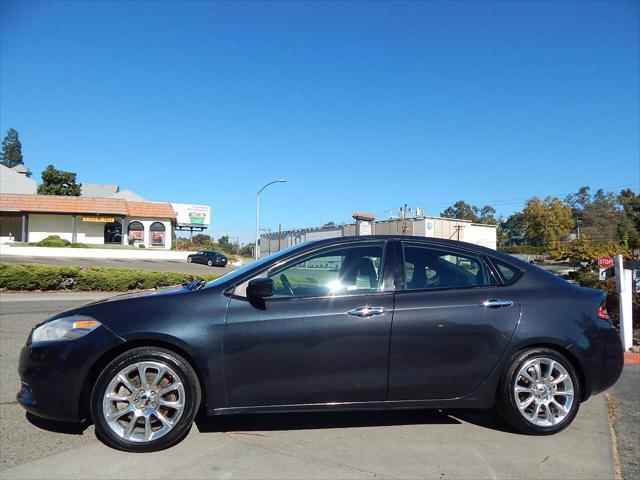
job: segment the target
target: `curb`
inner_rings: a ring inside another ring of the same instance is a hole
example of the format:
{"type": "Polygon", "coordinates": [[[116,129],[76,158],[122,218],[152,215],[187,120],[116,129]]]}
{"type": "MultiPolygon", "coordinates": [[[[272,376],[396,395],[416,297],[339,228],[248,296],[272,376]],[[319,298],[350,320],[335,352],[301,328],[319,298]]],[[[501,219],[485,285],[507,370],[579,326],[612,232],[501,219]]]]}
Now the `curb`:
{"type": "Polygon", "coordinates": [[[624,352],[624,363],[627,364],[640,364],[640,354],[629,352],[624,352]]]}

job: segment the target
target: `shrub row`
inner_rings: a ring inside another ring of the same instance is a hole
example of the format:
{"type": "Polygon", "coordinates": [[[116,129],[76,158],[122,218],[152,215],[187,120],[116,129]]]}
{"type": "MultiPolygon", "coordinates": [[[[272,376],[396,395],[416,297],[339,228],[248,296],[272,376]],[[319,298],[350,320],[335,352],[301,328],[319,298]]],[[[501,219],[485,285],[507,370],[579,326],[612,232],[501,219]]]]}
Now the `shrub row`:
{"type": "MultiPolygon", "coordinates": [[[[85,268],[73,266],[57,266],[33,264],[6,264],[0,263],[0,289],[11,290],[68,290],[99,291],[122,291],[170,286],[180,284],[195,279],[194,275],[183,273],[128,269],[102,268],[85,268]]],[[[212,280],[219,275],[203,275],[197,277],[205,280],[212,280]]]]}
{"type": "Polygon", "coordinates": [[[543,246],[521,245],[513,245],[511,246],[498,246],[498,250],[505,253],[513,254],[536,255],[540,255],[545,254],[547,249],[543,246]]]}
{"type": "Polygon", "coordinates": [[[73,243],[56,235],[51,235],[37,242],[16,242],[12,245],[17,246],[27,246],[50,247],[60,247],[83,248],[89,248],[87,244],[81,243],[73,243]]]}

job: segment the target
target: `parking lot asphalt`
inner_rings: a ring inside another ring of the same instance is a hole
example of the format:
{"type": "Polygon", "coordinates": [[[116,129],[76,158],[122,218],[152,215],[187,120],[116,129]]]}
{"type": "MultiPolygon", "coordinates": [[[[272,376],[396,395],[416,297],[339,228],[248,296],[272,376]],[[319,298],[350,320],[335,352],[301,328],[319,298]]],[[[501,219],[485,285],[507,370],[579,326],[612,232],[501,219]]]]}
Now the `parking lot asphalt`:
{"type": "Polygon", "coordinates": [[[215,274],[222,275],[236,268],[230,264],[225,267],[210,267],[206,265],[190,263],[180,260],[158,260],[136,259],[107,259],[85,258],[38,257],[15,256],[3,255],[0,261],[4,263],[23,264],[41,264],[65,266],[97,267],[120,268],[129,268],[134,269],[164,271],[196,274],[215,274]]]}
{"type": "Polygon", "coordinates": [[[89,478],[266,478],[403,478],[454,479],[614,479],[613,456],[609,425],[604,398],[601,394],[584,403],[573,425],[557,435],[546,437],[525,436],[513,432],[490,411],[411,411],[242,415],[199,420],[185,440],[169,450],[147,454],[129,454],[110,449],[95,439],[94,428],[57,424],[29,419],[14,398],[19,386],[17,368],[18,354],[33,324],[56,312],[90,300],[93,294],[37,294],[24,294],[22,299],[14,294],[9,301],[0,300],[0,383],[0,478],[58,478],[62,479],[89,478]]]}

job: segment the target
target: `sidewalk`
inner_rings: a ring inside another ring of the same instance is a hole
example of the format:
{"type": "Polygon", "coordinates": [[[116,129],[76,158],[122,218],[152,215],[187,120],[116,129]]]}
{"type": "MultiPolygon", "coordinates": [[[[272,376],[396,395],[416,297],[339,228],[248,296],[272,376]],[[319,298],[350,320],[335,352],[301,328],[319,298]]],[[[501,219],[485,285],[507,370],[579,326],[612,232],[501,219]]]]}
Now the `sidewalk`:
{"type": "Polygon", "coordinates": [[[57,291],[53,292],[0,292],[0,303],[21,302],[37,302],[60,301],[68,302],[71,301],[86,301],[99,300],[128,292],[78,292],[57,291]]]}
{"type": "Polygon", "coordinates": [[[61,258],[130,259],[163,260],[181,260],[186,261],[187,256],[195,252],[189,251],[167,250],[139,249],[99,248],[65,248],[43,247],[24,247],[5,245],[0,245],[0,257],[5,256],[36,257],[61,258]]]}
{"type": "Polygon", "coordinates": [[[640,364],[626,364],[621,377],[615,385],[609,390],[609,394],[614,398],[617,408],[617,417],[614,422],[622,476],[623,480],[640,479],[640,364]]]}

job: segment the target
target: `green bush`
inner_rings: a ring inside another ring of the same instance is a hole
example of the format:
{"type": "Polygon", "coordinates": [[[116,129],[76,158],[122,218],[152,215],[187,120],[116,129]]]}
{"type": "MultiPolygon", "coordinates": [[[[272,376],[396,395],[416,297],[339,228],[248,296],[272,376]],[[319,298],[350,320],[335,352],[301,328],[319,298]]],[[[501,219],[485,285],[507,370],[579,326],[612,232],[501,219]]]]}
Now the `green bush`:
{"type": "Polygon", "coordinates": [[[73,243],[69,246],[72,248],[88,248],[90,247],[86,244],[82,243],[73,243]]]}
{"type": "Polygon", "coordinates": [[[56,290],[62,288],[67,288],[73,284],[74,280],[81,272],[81,268],[73,266],[67,267],[44,265],[0,264],[0,288],[11,290],[56,290]]]}
{"type": "Polygon", "coordinates": [[[498,246],[498,250],[505,253],[513,254],[536,255],[540,255],[545,254],[547,249],[542,246],[520,245],[513,245],[511,246],[498,246]]]}
{"type": "Polygon", "coordinates": [[[37,242],[37,245],[43,247],[66,247],[72,243],[66,239],[62,239],[59,235],[51,235],[37,242]]]}
{"type": "MultiPolygon", "coordinates": [[[[162,287],[181,284],[192,280],[196,278],[191,274],[128,269],[67,267],[35,264],[0,264],[0,289],[13,290],[53,290],[68,289],[90,291],[122,291],[162,287]]],[[[204,275],[197,277],[206,280],[212,280],[219,275],[204,275]]]]}

